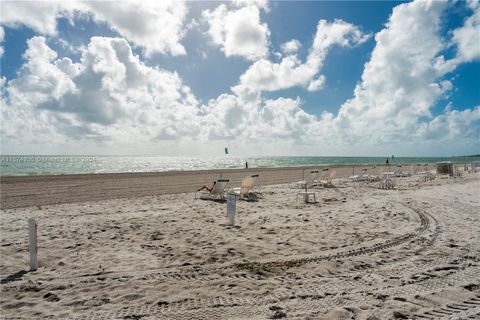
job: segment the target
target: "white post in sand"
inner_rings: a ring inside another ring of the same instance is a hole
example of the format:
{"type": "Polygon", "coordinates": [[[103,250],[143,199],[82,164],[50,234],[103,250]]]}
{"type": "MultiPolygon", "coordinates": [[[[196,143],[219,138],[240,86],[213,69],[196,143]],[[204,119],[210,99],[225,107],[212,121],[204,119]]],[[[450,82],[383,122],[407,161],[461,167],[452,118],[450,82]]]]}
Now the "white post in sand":
{"type": "Polygon", "coordinates": [[[29,242],[30,264],[30,270],[33,271],[37,270],[38,266],[37,257],[37,226],[36,222],[34,218],[30,218],[28,221],[29,229],[29,242]]]}
{"type": "Polygon", "coordinates": [[[235,224],[236,203],[236,194],[234,193],[229,193],[227,197],[227,215],[229,220],[229,224],[232,226],[236,225],[235,224]]]}

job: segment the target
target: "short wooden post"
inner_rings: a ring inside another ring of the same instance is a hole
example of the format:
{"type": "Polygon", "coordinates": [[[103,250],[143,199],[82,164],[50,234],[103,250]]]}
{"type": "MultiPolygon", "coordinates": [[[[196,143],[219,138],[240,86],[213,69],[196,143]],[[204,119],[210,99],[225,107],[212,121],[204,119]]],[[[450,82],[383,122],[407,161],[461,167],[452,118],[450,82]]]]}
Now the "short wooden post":
{"type": "Polygon", "coordinates": [[[37,270],[38,266],[37,257],[37,226],[36,222],[34,218],[30,218],[28,221],[29,229],[29,242],[30,264],[30,270],[33,271],[37,270]]]}

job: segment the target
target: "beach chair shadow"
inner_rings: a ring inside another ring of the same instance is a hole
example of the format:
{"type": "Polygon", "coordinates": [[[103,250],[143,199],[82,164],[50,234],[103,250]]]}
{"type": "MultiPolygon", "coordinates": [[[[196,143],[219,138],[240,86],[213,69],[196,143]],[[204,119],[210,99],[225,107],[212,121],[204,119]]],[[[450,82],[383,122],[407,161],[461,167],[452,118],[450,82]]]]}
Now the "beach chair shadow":
{"type": "Polygon", "coordinates": [[[23,276],[24,275],[28,273],[30,271],[23,270],[21,270],[4,278],[0,280],[0,284],[6,284],[15,281],[21,280],[23,276]]]}
{"type": "Polygon", "coordinates": [[[226,187],[229,181],[229,179],[218,179],[210,192],[206,191],[197,191],[195,194],[195,199],[210,200],[221,202],[225,202],[226,201],[225,196],[226,187]]]}

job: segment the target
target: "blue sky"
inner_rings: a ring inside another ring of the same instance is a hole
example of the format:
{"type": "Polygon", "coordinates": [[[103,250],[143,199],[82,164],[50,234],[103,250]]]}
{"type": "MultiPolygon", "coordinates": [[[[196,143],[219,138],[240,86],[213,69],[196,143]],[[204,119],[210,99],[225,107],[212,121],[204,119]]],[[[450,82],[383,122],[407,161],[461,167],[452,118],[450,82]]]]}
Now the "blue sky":
{"type": "Polygon", "coordinates": [[[391,153],[409,155],[446,155],[479,153],[480,85],[480,13],[478,2],[296,1],[262,1],[145,3],[140,6],[127,2],[72,2],[67,5],[60,2],[2,2],[2,46],[1,65],[2,87],[2,153],[68,153],[167,155],[194,155],[215,154],[227,144],[242,155],[382,155],[391,153]],[[291,49],[283,49],[290,40],[291,49]]]}

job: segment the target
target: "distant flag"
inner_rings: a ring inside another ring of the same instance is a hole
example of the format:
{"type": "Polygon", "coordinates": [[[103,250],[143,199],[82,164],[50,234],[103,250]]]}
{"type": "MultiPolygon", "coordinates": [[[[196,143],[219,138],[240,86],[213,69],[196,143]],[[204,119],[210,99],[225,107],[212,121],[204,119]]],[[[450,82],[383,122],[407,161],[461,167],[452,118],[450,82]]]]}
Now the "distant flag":
{"type": "Polygon", "coordinates": [[[228,155],[229,151],[228,153],[228,149],[229,148],[225,147],[225,154],[228,155]]]}

